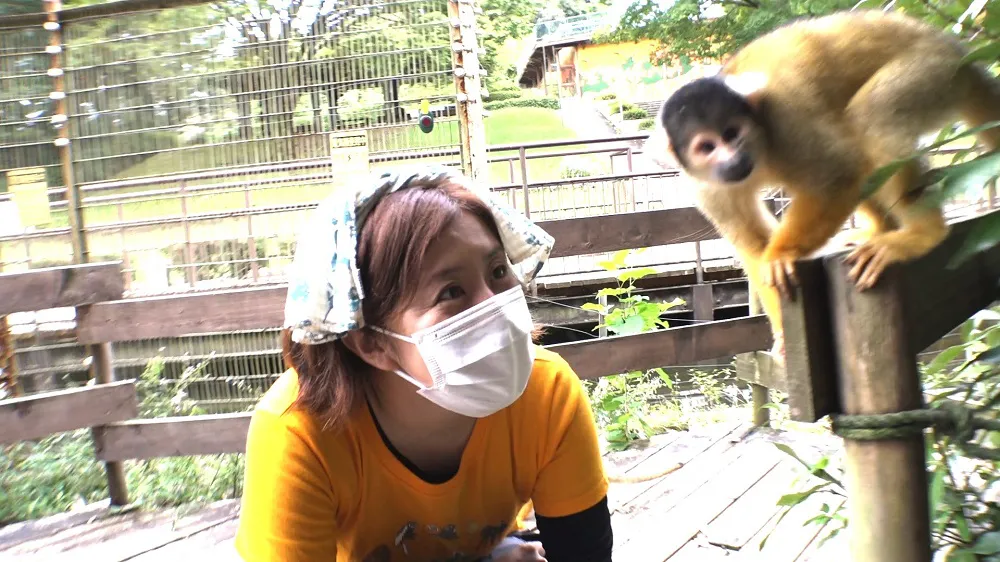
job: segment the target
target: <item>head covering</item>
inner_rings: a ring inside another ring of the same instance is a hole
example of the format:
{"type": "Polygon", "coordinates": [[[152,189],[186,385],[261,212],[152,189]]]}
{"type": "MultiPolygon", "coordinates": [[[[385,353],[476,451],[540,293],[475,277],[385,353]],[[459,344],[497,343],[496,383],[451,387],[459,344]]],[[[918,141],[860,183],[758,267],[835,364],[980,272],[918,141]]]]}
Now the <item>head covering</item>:
{"type": "Polygon", "coordinates": [[[305,344],[317,344],[335,340],[347,332],[365,326],[361,304],[364,295],[356,260],[358,234],[371,210],[385,195],[410,186],[413,181],[424,183],[448,179],[465,187],[487,204],[498,227],[504,249],[521,283],[529,283],[542,268],[554,244],[553,238],[521,213],[493,198],[489,191],[474,186],[457,170],[438,165],[411,165],[374,175],[367,182],[339,187],[318,206],[305,229],[300,232],[290,273],[284,313],[284,327],[291,328],[292,341],[305,344]]]}

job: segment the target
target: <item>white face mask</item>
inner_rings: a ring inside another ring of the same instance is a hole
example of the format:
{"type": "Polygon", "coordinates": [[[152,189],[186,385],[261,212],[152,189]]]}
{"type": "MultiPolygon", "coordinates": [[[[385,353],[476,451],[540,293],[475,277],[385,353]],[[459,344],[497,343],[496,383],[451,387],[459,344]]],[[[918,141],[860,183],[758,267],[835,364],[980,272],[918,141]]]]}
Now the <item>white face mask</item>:
{"type": "Polygon", "coordinates": [[[485,417],[510,405],[523,393],[531,374],[535,353],[531,338],[533,324],[522,288],[515,286],[452,317],[408,336],[393,333],[377,326],[371,329],[416,345],[434,384],[428,388],[401,370],[395,373],[419,387],[418,393],[443,408],[464,415],[477,418],[485,417]]]}

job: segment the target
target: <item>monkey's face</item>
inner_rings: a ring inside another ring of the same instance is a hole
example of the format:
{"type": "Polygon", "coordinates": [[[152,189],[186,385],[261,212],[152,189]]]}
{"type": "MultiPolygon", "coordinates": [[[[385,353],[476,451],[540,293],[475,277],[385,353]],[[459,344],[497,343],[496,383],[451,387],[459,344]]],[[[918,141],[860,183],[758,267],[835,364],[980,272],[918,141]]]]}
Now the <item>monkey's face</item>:
{"type": "Polygon", "coordinates": [[[670,149],[677,160],[689,175],[702,181],[720,184],[739,184],[747,180],[755,170],[762,152],[763,137],[752,107],[748,100],[728,87],[721,79],[710,77],[696,80],[677,90],[665,103],[661,112],[661,123],[667,134],[670,149]]]}

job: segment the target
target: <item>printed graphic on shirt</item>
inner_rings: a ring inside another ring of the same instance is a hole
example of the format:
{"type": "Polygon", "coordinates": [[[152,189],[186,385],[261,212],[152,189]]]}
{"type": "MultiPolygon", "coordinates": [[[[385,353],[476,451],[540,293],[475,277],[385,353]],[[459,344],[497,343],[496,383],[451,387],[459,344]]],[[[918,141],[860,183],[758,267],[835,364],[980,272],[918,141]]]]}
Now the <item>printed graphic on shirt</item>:
{"type": "MultiPolygon", "coordinates": [[[[422,527],[417,522],[409,521],[399,529],[391,543],[395,549],[386,544],[381,544],[376,547],[363,558],[361,562],[391,562],[397,559],[404,559],[410,554],[408,544],[419,539],[418,530],[422,527]],[[394,552],[401,552],[402,557],[393,558],[394,552]]],[[[499,524],[482,526],[478,534],[478,548],[488,551],[501,541],[509,523],[502,520],[499,524]]],[[[455,524],[449,524],[442,526],[428,524],[423,526],[426,537],[441,541],[445,544],[454,542],[461,538],[459,534],[459,527],[455,524]]],[[[430,560],[430,562],[476,562],[487,559],[476,555],[470,555],[460,551],[454,551],[447,558],[430,560]]],[[[481,526],[476,523],[470,523],[467,527],[472,535],[481,526]]]]}

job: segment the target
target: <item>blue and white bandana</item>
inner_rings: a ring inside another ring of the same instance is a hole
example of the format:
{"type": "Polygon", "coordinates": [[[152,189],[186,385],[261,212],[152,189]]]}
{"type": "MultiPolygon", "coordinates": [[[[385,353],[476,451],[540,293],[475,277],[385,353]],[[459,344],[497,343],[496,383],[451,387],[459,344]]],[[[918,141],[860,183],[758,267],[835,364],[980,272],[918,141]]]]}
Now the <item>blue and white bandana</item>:
{"type": "Polygon", "coordinates": [[[361,303],[364,296],[356,260],[358,233],[371,210],[382,197],[397,190],[407,188],[413,180],[424,183],[447,178],[466,187],[488,205],[497,224],[505,251],[521,283],[529,283],[538,273],[550,254],[554,241],[550,235],[516,210],[494,198],[488,191],[475,187],[457,170],[438,165],[418,165],[403,167],[373,176],[371,181],[354,188],[348,185],[339,188],[316,208],[308,226],[299,234],[293,262],[290,268],[285,310],[284,327],[292,328],[291,335],[293,341],[305,344],[319,344],[335,340],[347,332],[364,326],[361,303]]]}

